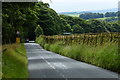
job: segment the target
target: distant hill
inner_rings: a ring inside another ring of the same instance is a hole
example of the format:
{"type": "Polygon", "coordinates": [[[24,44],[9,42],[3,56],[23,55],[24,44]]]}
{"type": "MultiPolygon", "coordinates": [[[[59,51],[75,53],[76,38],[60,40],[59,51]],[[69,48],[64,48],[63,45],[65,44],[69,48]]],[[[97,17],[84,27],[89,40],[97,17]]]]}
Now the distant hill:
{"type": "Polygon", "coordinates": [[[60,12],[57,14],[80,14],[93,12],[91,13],[100,13],[113,12],[117,12],[118,10],[118,8],[114,8],[112,9],[108,9],[100,10],[96,10],[86,11],[74,12],[60,12]]]}

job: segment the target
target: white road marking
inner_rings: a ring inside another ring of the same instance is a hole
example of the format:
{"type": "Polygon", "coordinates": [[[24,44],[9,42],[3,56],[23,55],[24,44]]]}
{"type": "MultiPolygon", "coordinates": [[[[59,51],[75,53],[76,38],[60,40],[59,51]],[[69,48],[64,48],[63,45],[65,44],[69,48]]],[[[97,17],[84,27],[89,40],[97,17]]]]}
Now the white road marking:
{"type": "Polygon", "coordinates": [[[41,57],[51,68],[55,69],[55,67],[50,64],[46,59],[45,61],[45,58],[41,56],[41,57]]]}
{"type": "Polygon", "coordinates": [[[53,62],[54,66],[50,64],[46,59],[45,61],[45,58],[41,56],[41,57],[50,67],[56,71],[64,78],[66,78],[64,77],[66,76],[61,73],[59,73],[61,72],[54,67],[56,64],[58,68],[59,65],[60,69],[62,67],[64,67],[65,70],[66,66],[61,63],[54,63],[53,62]]]}
{"type": "Polygon", "coordinates": [[[59,62],[60,63],[53,63],[54,66],[64,69],[67,69],[67,67],[63,64],[59,62]]]}

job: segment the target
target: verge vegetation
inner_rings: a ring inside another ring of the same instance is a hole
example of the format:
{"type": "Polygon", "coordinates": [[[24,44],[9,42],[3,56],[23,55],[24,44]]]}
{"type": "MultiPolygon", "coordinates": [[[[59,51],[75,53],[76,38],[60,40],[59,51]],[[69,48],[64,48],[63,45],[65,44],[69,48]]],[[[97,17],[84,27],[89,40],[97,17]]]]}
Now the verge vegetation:
{"type": "Polygon", "coordinates": [[[26,51],[24,47],[24,44],[5,44],[7,45],[3,45],[2,61],[2,69],[3,75],[2,73],[3,80],[7,78],[28,78],[28,71],[27,67],[28,63],[26,55],[26,51]]]}

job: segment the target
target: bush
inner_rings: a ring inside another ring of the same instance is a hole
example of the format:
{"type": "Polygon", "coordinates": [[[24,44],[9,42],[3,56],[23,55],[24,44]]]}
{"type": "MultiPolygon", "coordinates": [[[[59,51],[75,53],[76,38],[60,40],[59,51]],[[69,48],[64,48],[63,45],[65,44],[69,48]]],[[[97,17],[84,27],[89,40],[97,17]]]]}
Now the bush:
{"type": "Polygon", "coordinates": [[[50,45],[49,50],[54,51],[52,52],[60,53],[60,49],[62,48],[63,43],[61,42],[57,42],[55,43],[50,45]]]}
{"type": "Polygon", "coordinates": [[[42,36],[40,34],[40,36],[36,38],[35,42],[36,42],[42,46],[43,48],[46,42],[42,36]]]}
{"type": "Polygon", "coordinates": [[[45,44],[44,47],[46,50],[49,50],[50,44],[45,44]]]}

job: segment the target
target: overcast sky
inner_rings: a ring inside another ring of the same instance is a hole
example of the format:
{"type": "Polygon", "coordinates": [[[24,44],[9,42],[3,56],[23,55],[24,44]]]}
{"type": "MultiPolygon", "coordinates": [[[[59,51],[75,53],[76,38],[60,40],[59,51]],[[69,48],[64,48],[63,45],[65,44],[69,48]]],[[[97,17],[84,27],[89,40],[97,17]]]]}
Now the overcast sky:
{"type": "Polygon", "coordinates": [[[77,11],[81,11],[96,10],[109,9],[113,8],[117,8],[118,6],[118,4],[119,0],[52,0],[52,4],[50,1],[51,0],[43,0],[41,1],[46,2],[50,4],[50,7],[54,9],[55,11],[60,12],[66,12],[77,11]]]}

